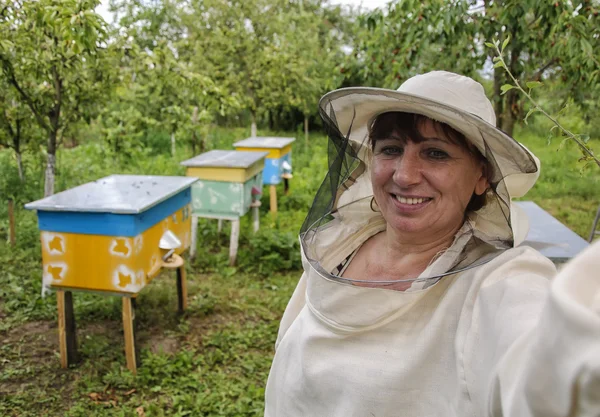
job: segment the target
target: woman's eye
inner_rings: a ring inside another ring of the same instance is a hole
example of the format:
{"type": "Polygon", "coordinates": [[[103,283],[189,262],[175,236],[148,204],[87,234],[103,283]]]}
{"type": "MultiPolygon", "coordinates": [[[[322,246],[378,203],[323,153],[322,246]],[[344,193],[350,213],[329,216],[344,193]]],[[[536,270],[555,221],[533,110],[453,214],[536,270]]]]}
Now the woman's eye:
{"type": "Polygon", "coordinates": [[[436,149],[429,149],[427,152],[428,157],[432,158],[433,159],[446,159],[449,157],[448,153],[442,150],[436,149]]]}
{"type": "Polygon", "coordinates": [[[397,155],[401,154],[403,150],[401,147],[395,146],[386,146],[381,149],[380,152],[381,153],[385,155],[397,155]]]}

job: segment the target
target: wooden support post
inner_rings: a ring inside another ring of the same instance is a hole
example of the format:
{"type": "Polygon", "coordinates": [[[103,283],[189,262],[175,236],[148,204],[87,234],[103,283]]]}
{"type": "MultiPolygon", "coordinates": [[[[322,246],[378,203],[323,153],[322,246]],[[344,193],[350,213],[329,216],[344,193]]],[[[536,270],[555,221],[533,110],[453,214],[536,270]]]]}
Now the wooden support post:
{"type": "Polygon", "coordinates": [[[136,295],[136,296],[131,297],[131,303],[133,315],[132,326],[134,336],[133,341],[134,339],[134,347],[135,359],[136,369],[138,368],[137,367],[141,366],[141,359],[140,350],[138,345],[136,342],[136,333],[137,335],[136,328],[137,328],[136,321],[137,301],[136,295]]]}
{"type": "Polygon", "coordinates": [[[222,230],[223,222],[223,220],[222,219],[218,219],[218,233],[220,234],[222,230]]]}
{"type": "Polygon", "coordinates": [[[127,367],[134,375],[137,371],[137,358],[135,346],[135,303],[130,296],[124,296],[122,299],[122,310],[125,346],[125,351],[127,367]]]}
{"type": "Polygon", "coordinates": [[[60,351],[60,363],[62,368],[68,368],[67,349],[66,334],[65,311],[65,300],[64,291],[59,290],[56,294],[57,298],[58,322],[59,349],[60,351]]]}
{"type": "Polygon", "coordinates": [[[284,195],[288,195],[289,193],[289,178],[283,178],[284,184],[284,195]]]}
{"type": "Polygon", "coordinates": [[[72,292],[58,290],[57,295],[58,323],[60,357],[61,367],[66,368],[70,365],[78,362],[76,330],[76,326],[74,314],[72,292]]]}
{"type": "Polygon", "coordinates": [[[197,246],[197,238],[198,220],[198,216],[194,215],[192,215],[191,222],[191,239],[190,254],[190,258],[194,258],[197,246]]]}
{"type": "Polygon", "coordinates": [[[253,231],[254,233],[258,232],[259,228],[259,207],[257,206],[253,207],[252,208],[252,216],[253,220],[252,223],[253,227],[253,231]]]}
{"type": "Polygon", "coordinates": [[[235,265],[237,255],[238,245],[240,226],[240,219],[235,219],[237,220],[232,220],[230,240],[229,263],[230,267],[231,266],[235,265]]]}
{"type": "Polygon", "coordinates": [[[16,244],[15,220],[14,215],[14,203],[12,199],[8,199],[8,207],[9,229],[9,241],[11,246],[15,246],[16,244]]]}
{"type": "Polygon", "coordinates": [[[185,264],[177,268],[177,282],[178,304],[178,311],[181,315],[187,308],[187,290],[186,277],[185,264]]]}
{"type": "Polygon", "coordinates": [[[271,184],[269,189],[270,199],[270,211],[273,213],[277,213],[277,196],[276,185],[272,184],[271,184]]]}

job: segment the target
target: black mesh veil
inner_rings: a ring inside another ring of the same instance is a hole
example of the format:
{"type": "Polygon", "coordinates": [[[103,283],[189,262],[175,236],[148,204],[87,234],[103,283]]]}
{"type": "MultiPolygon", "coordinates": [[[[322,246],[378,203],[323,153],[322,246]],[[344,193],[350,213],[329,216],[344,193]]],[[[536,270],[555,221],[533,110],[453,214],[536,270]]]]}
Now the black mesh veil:
{"type": "Polygon", "coordinates": [[[319,104],[319,110],[328,138],[328,170],[302,226],[300,234],[304,260],[326,278],[348,282],[368,282],[360,277],[337,276],[336,267],[353,253],[370,237],[385,229],[386,225],[382,215],[373,206],[370,178],[371,152],[368,136],[368,126],[377,115],[392,111],[421,114],[449,125],[461,133],[474,144],[487,161],[492,170],[488,174],[489,187],[486,197],[486,203],[480,210],[465,213],[465,221],[450,247],[436,257],[420,276],[396,281],[368,281],[370,285],[387,286],[401,281],[422,282],[424,286],[437,282],[441,277],[483,264],[514,245],[517,235],[525,233],[523,219],[511,202],[511,197],[519,197],[531,187],[537,178],[538,169],[535,157],[516,141],[477,117],[443,105],[405,97],[390,90],[356,88],[338,90],[325,96],[319,104]],[[519,216],[518,222],[514,218],[515,214],[519,216]]]}
{"type": "Polygon", "coordinates": [[[332,111],[329,115],[325,114],[325,110],[320,107],[320,114],[324,122],[324,126],[328,137],[328,164],[329,168],[325,178],[316,195],[311,208],[301,228],[301,235],[308,231],[315,226],[319,227],[328,220],[328,216],[333,210],[335,198],[340,190],[347,189],[346,181],[349,180],[352,174],[361,164],[358,155],[348,139],[352,126],[345,135],[340,132],[335,121],[335,113],[332,111]]]}

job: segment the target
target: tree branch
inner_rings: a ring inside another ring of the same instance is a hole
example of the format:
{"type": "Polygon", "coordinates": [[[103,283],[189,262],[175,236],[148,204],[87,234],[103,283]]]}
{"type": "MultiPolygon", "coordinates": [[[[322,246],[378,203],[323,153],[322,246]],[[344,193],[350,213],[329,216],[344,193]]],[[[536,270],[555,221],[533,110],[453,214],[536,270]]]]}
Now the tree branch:
{"type": "Polygon", "coordinates": [[[552,58],[551,60],[546,63],[546,64],[536,71],[532,78],[535,81],[540,81],[543,72],[558,61],[556,58],[552,58]]]}
{"type": "Polygon", "coordinates": [[[0,12],[0,16],[4,16],[5,13],[9,6],[8,3],[0,12]]]}
{"type": "Polygon", "coordinates": [[[54,64],[52,68],[52,72],[55,88],[55,102],[54,106],[52,110],[52,117],[51,119],[52,127],[56,133],[59,127],[60,115],[61,106],[62,102],[62,81],[58,72],[54,64]]]}
{"type": "Polygon", "coordinates": [[[49,127],[42,115],[33,101],[29,95],[22,89],[15,76],[14,71],[10,62],[0,55],[0,60],[7,74],[9,81],[18,92],[22,98],[31,110],[42,128],[48,131],[49,127]]]}
{"type": "Polygon", "coordinates": [[[521,86],[519,82],[511,72],[504,59],[503,52],[499,47],[499,41],[497,41],[493,44],[497,54],[497,60],[501,63],[507,74],[513,82],[513,86],[526,96],[533,106],[547,118],[557,127],[562,131],[564,135],[576,142],[582,152],[586,154],[600,167],[600,160],[594,154],[579,137],[581,135],[576,135],[561,125],[556,119],[556,118],[550,115],[541,107],[538,104],[525,89],[521,86]]]}
{"type": "Polygon", "coordinates": [[[18,153],[20,153],[21,125],[21,119],[17,117],[16,122],[16,134],[13,138],[13,140],[14,150],[18,153]]]}
{"type": "Polygon", "coordinates": [[[13,138],[15,133],[9,121],[8,114],[7,116],[5,109],[2,113],[2,118],[5,122],[5,124],[9,133],[10,137],[13,138]]]}
{"type": "MultiPolygon", "coordinates": [[[[10,124],[9,124],[5,114],[4,111],[2,112],[0,112],[0,121],[4,121],[6,126],[8,126],[9,131],[9,135],[12,139],[12,130],[10,124]]],[[[10,142],[4,142],[0,140],[0,146],[4,147],[11,148],[10,142]]]]}

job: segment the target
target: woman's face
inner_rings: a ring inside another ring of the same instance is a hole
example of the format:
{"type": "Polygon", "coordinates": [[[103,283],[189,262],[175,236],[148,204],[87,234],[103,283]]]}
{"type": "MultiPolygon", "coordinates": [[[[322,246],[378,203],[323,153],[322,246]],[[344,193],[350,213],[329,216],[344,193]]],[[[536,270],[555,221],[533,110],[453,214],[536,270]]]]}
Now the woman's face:
{"type": "Polygon", "coordinates": [[[371,168],[371,179],[375,199],[389,227],[403,234],[415,235],[419,241],[440,238],[456,231],[463,223],[466,208],[473,194],[481,195],[487,189],[488,183],[483,173],[483,164],[468,149],[451,141],[435,127],[435,122],[427,118],[419,127],[419,132],[426,139],[418,143],[393,137],[380,139],[375,142],[373,161],[371,168]]]}

